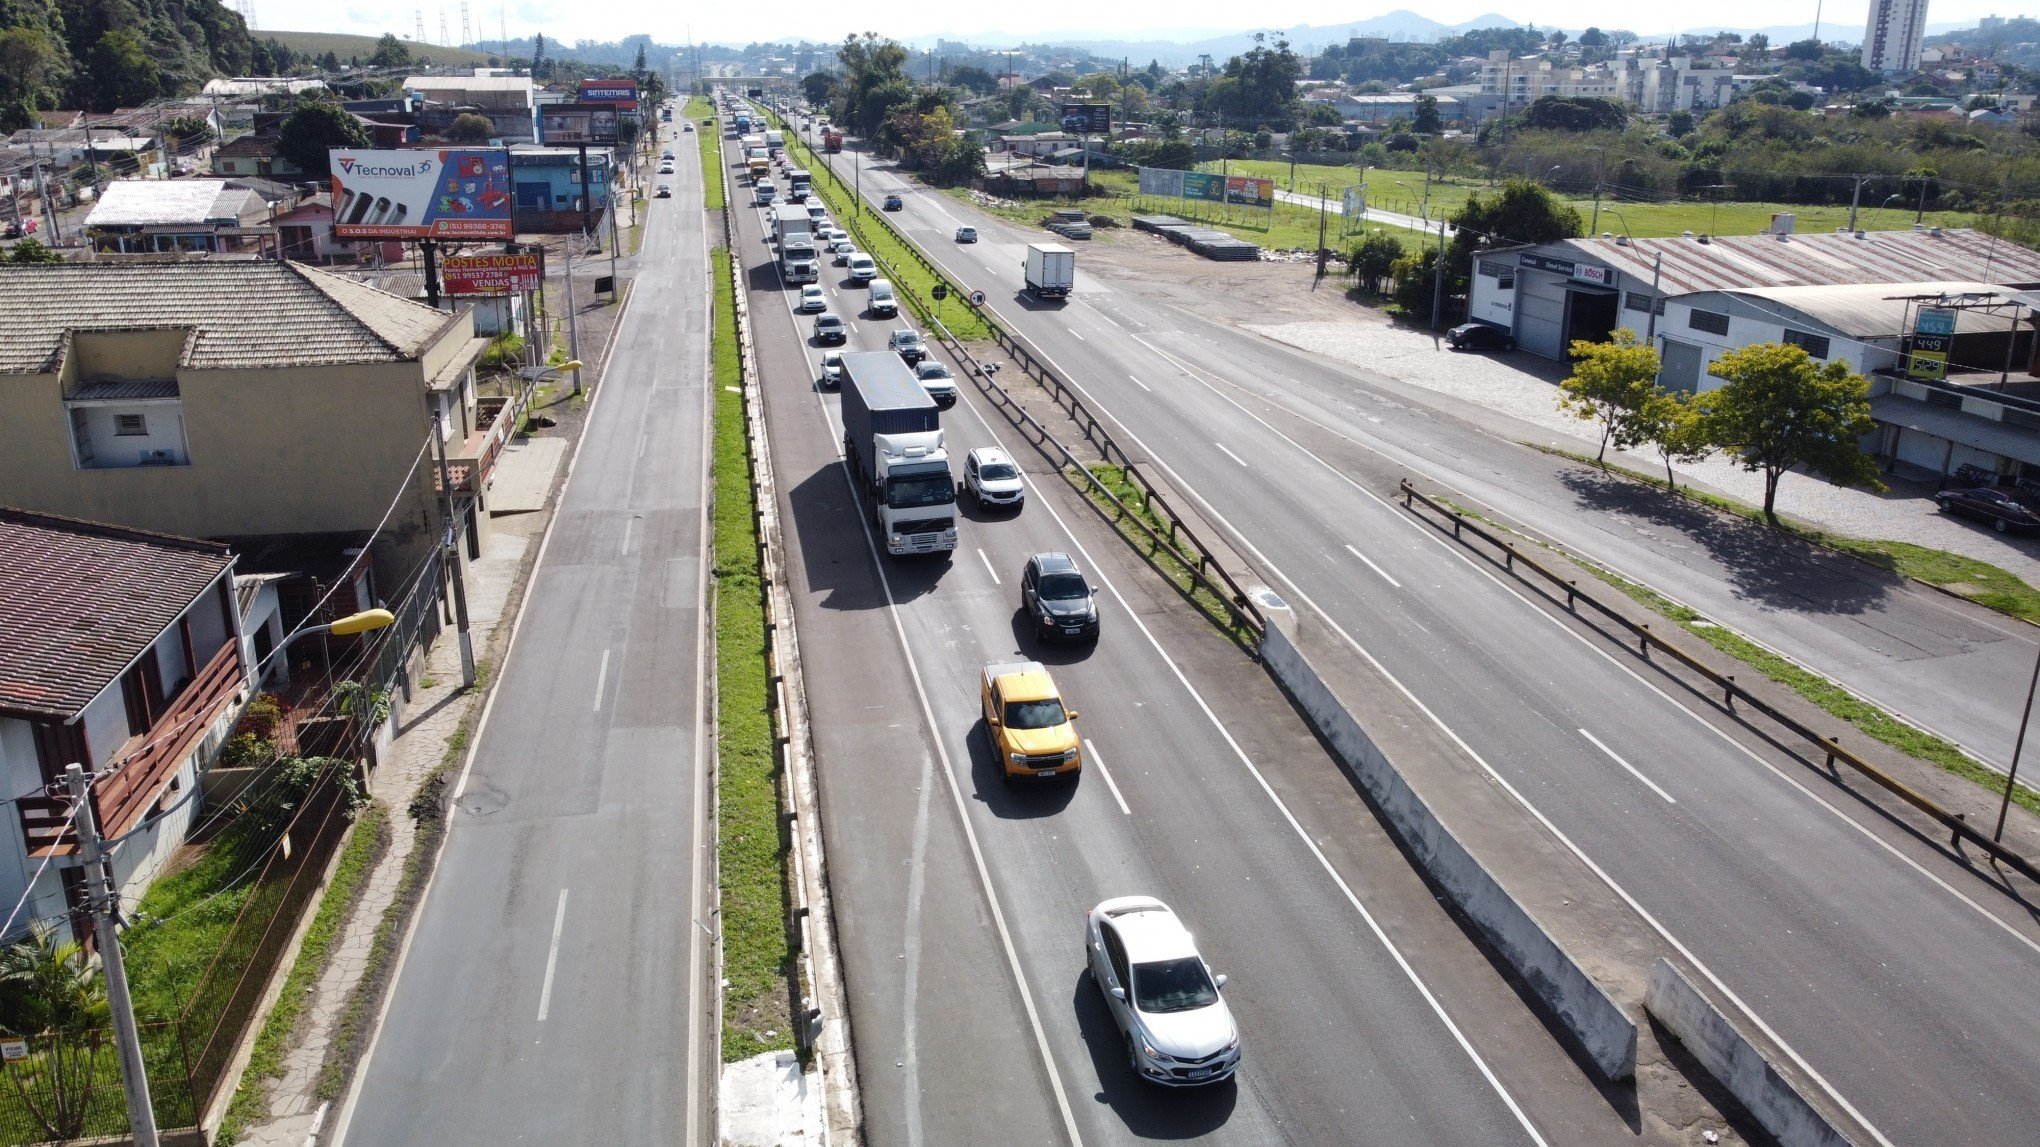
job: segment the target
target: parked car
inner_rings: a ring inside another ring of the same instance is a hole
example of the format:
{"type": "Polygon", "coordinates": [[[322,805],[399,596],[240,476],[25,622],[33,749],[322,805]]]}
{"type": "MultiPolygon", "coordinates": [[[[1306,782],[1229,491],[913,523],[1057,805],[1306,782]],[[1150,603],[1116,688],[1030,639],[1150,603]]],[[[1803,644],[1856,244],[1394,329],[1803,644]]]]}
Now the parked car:
{"type": "Polygon", "coordinates": [[[1020,592],[1021,606],[1034,626],[1037,639],[1095,640],[1099,633],[1099,615],[1093,590],[1072,558],[1065,553],[1047,552],[1033,555],[1023,567],[1020,592]]]}
{"type": "Polygon", "coordinates": [[[883,201],[883,209],[886,211],[897,211],[903,209],[903,199],[897,194],[888,194],[883,201]]]}
{"type": "Polygon", "coordinates": [[[1994,488],[1944,489],[1933,496],[1941,511],[1987,522],[1999,533],[2030,532],[2040,528],[2040,514],[2007,493],[1994,488]]]}
{"type": "Polygon", "coordinates": [[[889,337],[888,348],[896,353],[910,365],[916,364],[926,356],[926,347],[919,334],[911,329],[902,328],[892,331],[889,337]]]}
{"type": "Polygon", "coordinates": [[[955,242],[960,243],[974,243],[978,241],[978,235],[976,229],[970,226],[959,226],[955,233],[955,242]]]}
{"type": "Polygon", "coordinates": [[[1168,1086],[1198,1086],[1226,1080],[1236,1073],[1240,1056],[1239,1030],[1220,992],[1228,977],[1213,974],[1198,952],[1191,934],[1166,904],[1152,897],[1130,896],[1106,900],[1087,913],[1085,938],[1089,971],[1124,1038],[1133,1071],[1145,1081],[1168,1086]]]}
{"type": "Polygon", "coordinates": [[[1492,324],[1479,322],[1469,322],[1455,327],[1447,332],[1447,340],[1452,349],[1467,351],[1490,350],[1508,351],[1514,349],[1515,341],[1509,331],[1492,324]]]}
{"type": "Polygon", "coordinates": [[[966,456],[964,466],[964,485],[966,491],[981,509],[996,506],[1018,509],[1024,504],[1025,487],[1018,467],[1004,450],[996,447],[984,447],[972,450],[966,456]]]}
{"type": "MultiPolygon", "coordinates": [[[[813,337],[818,345],[843,345],[847,340],[847,329],[842,319],[833,313],[824,311],[816,316],[813,323],[813,337]]],[[[840,371],[840,355],[837,365],[840,371]]]]}
{"type": "Polygon", "coordinates": [[[823,288],[817,284],[809,284],[801,287],[798,309],[802,312],[815,312],[827,310],[827,301],[823,288]]]}
{"type": "Polygon", "coordinates": [[[926,392],[940,409],[949,409],[959,401],[960,394],[953,375],[946,365],[933,359],[924,359],[915,364],[916,375],[926,392]]]}
{"type": "Polygon", "coordinates": [[[821,373],[817,381],[823,389],[838,389],[841,384],[843,368],[843,351],[831,351],[824,354],[821,366],[821,373]]]}

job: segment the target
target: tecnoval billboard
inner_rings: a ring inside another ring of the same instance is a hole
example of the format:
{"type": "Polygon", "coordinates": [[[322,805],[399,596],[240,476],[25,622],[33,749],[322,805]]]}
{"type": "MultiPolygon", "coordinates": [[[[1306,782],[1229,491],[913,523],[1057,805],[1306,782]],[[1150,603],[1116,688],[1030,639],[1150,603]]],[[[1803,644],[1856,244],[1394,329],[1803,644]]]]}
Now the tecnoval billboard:
{"type": "Polygon", "coordinates": [[[513,237],[511,188],[506,149],[418,150],[331,150],[335,209],[334,234],[338,239],[507,239],[513,237]]]}

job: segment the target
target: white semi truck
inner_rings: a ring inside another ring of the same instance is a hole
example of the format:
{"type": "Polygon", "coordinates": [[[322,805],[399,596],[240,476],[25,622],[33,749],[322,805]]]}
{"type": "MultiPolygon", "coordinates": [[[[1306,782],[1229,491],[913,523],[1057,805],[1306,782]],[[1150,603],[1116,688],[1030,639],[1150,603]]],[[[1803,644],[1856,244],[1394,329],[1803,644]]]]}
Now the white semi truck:
{"type": "Polygon", "coordinates": [[[842,354],[841,410],[845,451],[889,555],[947,553],[957,547],[955,487],[939,424],[939,410],[912,371],[898,355],[885,351],[861,351],[842,354]]]}

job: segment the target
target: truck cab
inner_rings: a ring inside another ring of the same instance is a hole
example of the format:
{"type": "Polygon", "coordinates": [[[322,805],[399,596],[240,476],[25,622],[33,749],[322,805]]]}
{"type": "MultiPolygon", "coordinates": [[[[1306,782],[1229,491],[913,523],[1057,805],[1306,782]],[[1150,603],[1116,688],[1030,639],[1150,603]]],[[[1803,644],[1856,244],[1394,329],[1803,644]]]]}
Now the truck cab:
{"type": "Polygon", "coordinates": [[[1019,781],[1078,777],[1082,767],[1082,744],[1074,724],[1079,714],[1066,706],[1045,665],[1031,661],[987,664],[981,673],[981,707],[1002,780],[1009,784],[1019,781]]]}
{"type": "Polygon", "coordinates": [[[855,473],[888,555],[947,553],[957,548],[956,494],[939,420],[939,409],[906,363],[890,352],[861,351],[844,353],[841,412],[846,457],[855,473]]]}

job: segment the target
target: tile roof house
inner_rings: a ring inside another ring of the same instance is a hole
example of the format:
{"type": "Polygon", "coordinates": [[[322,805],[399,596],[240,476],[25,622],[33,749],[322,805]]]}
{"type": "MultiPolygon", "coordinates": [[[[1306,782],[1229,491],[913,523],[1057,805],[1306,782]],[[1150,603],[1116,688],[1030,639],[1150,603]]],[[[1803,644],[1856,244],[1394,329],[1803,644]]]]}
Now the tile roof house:
{"type": "Polygon", "coordinates": [[[211,159],[212,173],[221,176],[250,176],[264,178],[287,179],[294,176],[303,177],[304,171],[278,153],[276,137],[246,135],[227,142],[214,150],[211,159]]]}
{"type": "Polygon", "coordinates": [[[0,835],[0,899],[30,901],[15,927],[73,912],[64,869],[43,860],[75,851],[68,797],[62,795],[67,766],[78,763],[93,777],[92,800],[104,836],[134,833],[113,856],[118,886],[137,895],[182,840],[198,807],[190,798],[249,698],[229,549],[220,544],[0,507],[0,648],[0,794],[17,799],[0,835]]]}
{"type": "Polygon", "coordinates": [[[441,525],[435,472],[427,446],[437,413],[458,496],[481,505],[494,461],[517,412],[475,394],[473,366],[487,342],[474,336],[471,313],[439,311],[336,274],[296,262],[119,261],[0,268],[0,423],[9,426],[9,448],[0,451],[0,486],[9,501],[38,510],[188,536],[220,537],[382,529],[378,573],[393,585],[428,550],[441,525]]]}

